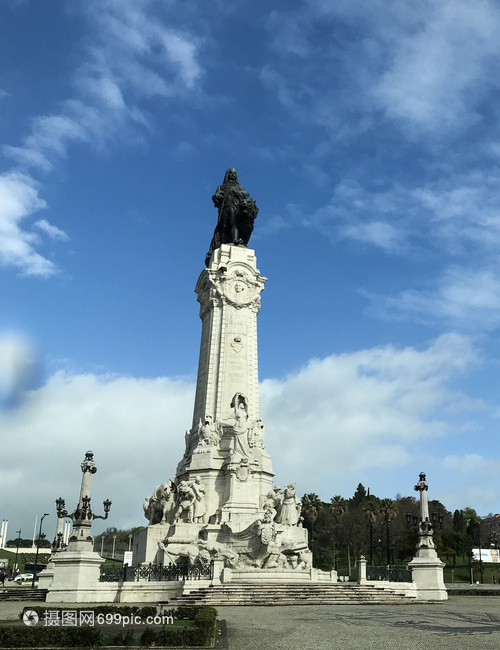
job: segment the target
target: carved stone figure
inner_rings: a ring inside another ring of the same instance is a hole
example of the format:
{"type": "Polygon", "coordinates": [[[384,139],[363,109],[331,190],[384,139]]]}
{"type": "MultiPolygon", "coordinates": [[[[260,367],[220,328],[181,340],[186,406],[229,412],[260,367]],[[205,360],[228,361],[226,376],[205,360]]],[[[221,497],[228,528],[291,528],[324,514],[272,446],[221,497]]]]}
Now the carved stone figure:
{"type": "Polygon", "coordinates": [[[265,497],[263,505],[263,509],[270,512],[274,521],[281,510],[282,498],[280,495],[281,493],[281,489],[279,485],[276,485],[273,489],[269,491],[265,497]]]}
{"type": "Polygon", "coordinates": [[[144,505],[143,503],[144,514],[146,518],[151,524],[151,497],[146,497],[145,500],[144,505]]]}
{"type": "Polygon", "coordinates": [[[295,483],[291,483],[282,491],[283,497],[283,501],[281,505],[281,510],[276,519],[277,522],[284,525],[297,526],[301,508],[301,501],[296,497],[295,490],[295,483]]]}
{"type": "Polygon", "coordinates": [[[235,454],[248,458],[250,454],[249,443],[249,429],[250,429],[248,421],[248,405],[246,397],[244,395],[237,393],[233,398],[231,405],[234,410],[235,423],[233,426],[233,450],[235,454]]]}
{"type": "Polygon", "coordinates": [[[254,221],[258,212],[258,208],[255,202],[238,182],[237,172],[233,167],[226,171],[223,184],[218,187],[212,199],[214,204],[218,209],[218,220],[206,259],[207,267],[213,252],[223,244],[247,245],[254,227],[254,221]]]}
{"type": "Polygon", "coordinates": [[[193,505],[193,516],[195,523],[205,523],[205,518],[206,512],[205,495],[206,489],[204,485],[201,481],[201,478],[198,474],[195,478],[195,481],[191,482],[191,488],[195,494],[195,499],[193,505]]]}
{"type": "Polygon", "coordinates": [[[257,520],[257,528],[260,538],[262,546],[259,555],[264,556],[260,564],[261,567],[273,568],[277,566],[280,554],[280,545],[277,539],[277,531],[270,512],[265,512],[262,520],[257,520]]]}
{"type": "Polygon", "coordinates": [[[146,499],[143,507],[145,516],[152,525],[159,523],[166,523],[168,514],[172,508],[174,503],[173,495],[175,491],[175,483],[171,480],[167,483],[163,483],[158,486],[155,489],[152,496],[147,498],[146,499]]]}
{"type": "Polygon", "coordinates": [[[178,506],[174,518],[174,522],[177,523],[183,512],[186,512],[187,516],[187,522],[192,524],[193,518],[193,505],[196,498],[195,492],[192,488],[192,484],[187,481],[182,481],[178,486],[177,490],[178,494],[178,506]]]}
{"type": "Polygon", "coordinates": [[[249,441],[250,447],[260,448],[264,449],[264,440],[265,426],[261,418],[258,418],[254,423],[251,429],[250,437],[249,441]]]}
{"type": "Polygon", "coordinates": [[[223,559],[225,567],[235,568],[238,564],[238,553],[232,550],[228,545],[217,542],[210,542],[199,540],[198,545],[203,548],[209,551],[212,559],[223,559]]]}
{"type": "MultiPolygon", "coordinates": [[[[206,566],[214,559],[223,559],[225,567],[235,568],[238,564],[238,554],[225,544],[217,542],[208,542],[204,540],[198,540],[183,547],[179,552],[175,561],[177,561],[181,558],[187,558],[191,565],[201,564],[202,566],[206,566]]],[[[163,544],[165,552],[166,547],[163,544]]]]}
{"type": "Polygon", "coordinates": [[[214,423],[211,415],[206,415],[203,422],[201,418],[200,419],[198,429],[198,433],[199,443],[203,445],[217,445],[221,438],[221,427],[214,423]]]}

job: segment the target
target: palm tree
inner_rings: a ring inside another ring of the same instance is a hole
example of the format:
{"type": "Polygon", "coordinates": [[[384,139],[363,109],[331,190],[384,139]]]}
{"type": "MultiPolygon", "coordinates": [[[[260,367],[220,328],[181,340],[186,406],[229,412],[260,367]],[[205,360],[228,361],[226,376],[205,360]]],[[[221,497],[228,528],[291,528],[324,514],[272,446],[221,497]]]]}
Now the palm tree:
{"type": "Polygon", "coordinates": [[[363,507],[363,512],[369,523],[370,529],[370,565],[373,566],[373,527],[375,523],[380,512],[380,507],[379,503],[371,499],[367,501],[363,507]]]}
{"type": "Polygon", "coordinates": [[[340,519],[347,509],[347,500],[338,495],[331,498],[330,509],[335,518],[337,523],[338,523],[340,519]]]}
{"type": "Polygon", "coordinates": [[[314,524],[318,517],[323,504],[317,494],[313,493],[303,495],[302,500],[302,514],[304,518],[304,522],[310,533],[311,546],[311,550],[313,550],[314,541],[313,540],[313,532],[314,524]]]}
{"type": "Polygon", "coordinates": [[[335,520],[335,527],[334,540],[334,557],[335,569],[338,569],[338,561],[337,540],[340,521],[342,517],[345,513],[347,509],[347,500],[340,496],[341,495],[337,495],[331,498],[330,510],[335,520]]]}
{"type": "Polygon", "coordinates": [[[397,503],[391,499],[387,498],[381,500],[380,505],[383,516],[386,529],[387,557],[387,564],[390,565],[390,548],[389,527],[389,523],[394,517],[397,513],[397,503]]]}

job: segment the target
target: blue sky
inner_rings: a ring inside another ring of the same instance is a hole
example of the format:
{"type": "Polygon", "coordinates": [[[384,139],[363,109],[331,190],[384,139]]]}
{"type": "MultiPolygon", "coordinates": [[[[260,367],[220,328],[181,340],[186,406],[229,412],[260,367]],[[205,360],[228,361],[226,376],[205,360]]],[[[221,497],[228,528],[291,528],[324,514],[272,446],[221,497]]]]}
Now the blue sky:
{"type": "Polygon", "coordinates": [[[231,165],[260,209],[250,244],[267,281],[258,322],[262,417],[278,483],[296,480],[298,492],[350,496],[360,481],[380,497],[410,494],[420,471],[427,471],[431,495],[451,509],[470,506],[482,514],[499,511],[499,416],[500,236],[499,5],[489,0],[399,3],[374,0],[280,2],[176,0],[4,1],[0,7],[0,399],[4,465],[0,478],[0,517],[9,519],[9,538],[16,528],[32,529],[35,516],[48,511],[55,527],[54,500],[62,495],[72,510],[77,501],[83,452],[92,448],[99,470],[93,480],[93,507],[108,496],[113,502],[109,525],[124,527],[143,524],[142,503],[155,486],[173,475],[191,422],[201,327],[194,290],[218,215],[210,198],[231,165]]]}

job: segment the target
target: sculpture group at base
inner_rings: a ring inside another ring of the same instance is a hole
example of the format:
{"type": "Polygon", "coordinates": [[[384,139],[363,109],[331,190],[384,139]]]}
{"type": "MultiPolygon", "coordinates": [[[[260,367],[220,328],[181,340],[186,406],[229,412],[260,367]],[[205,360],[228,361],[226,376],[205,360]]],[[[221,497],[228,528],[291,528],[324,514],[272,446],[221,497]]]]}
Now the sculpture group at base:
{"type": "MultiPolygon", "coordinates": [[[[151,497],[145,498],[144,513],[151,527],[158,524],[166,526],[166,534],[158,543],[158,549],[164,552],[164,561],[177,562],[187,558],[191,564],[203,565],[214,559],[222,560],[225,566],[233,569],[247,567],[265,569],[301,570],[311,568],[311,556],[307,542],[307,531],[302,527],[301,502],[295,491],[295,483],[290,483],[282,490],[277,484],[265,494],[253,495],[255,504],[253,520],[240,530],[232,530],[232,521],[224,521],[221,508],[207,507],[206,497],[207,486],[199,473],[194,478],[174,477],[156,487],[151,497]],[[179,527],[184,529],[180,538],[176,533],[179,527]]],[[[241,393],[236,393],[231,401],[235,421],[230,426],[214,421],[209,414],[199,421],[194,437],[197,441],[194,447],[190,447],[190,435],[187,439],[185,459],[192,460],[199,449],[210,450],[217,454],[224,453],[221,444],[227,449],[226,468],[236,467],[233,479],[225,474],[224,482],[235,480],[244,483],[248,481],[253,467],[258,463],[254,455],[264,449],[264,427],[260,417],[257,423],[249,423],[249,400],[241,393]]],[[[214,488],[214,481],[208,476],[208,481],[214,488]]]]}

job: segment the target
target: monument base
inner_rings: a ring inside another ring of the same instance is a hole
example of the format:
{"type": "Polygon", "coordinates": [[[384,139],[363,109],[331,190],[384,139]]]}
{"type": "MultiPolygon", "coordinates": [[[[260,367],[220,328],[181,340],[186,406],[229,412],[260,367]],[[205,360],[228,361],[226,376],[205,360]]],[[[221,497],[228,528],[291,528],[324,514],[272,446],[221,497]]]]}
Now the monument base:
{"type": "Polygon", "coordinates": [[[412,575],[413,581],[417,586],[417,599],[427,601],[442,601],[448,599],[448,593],[444,583],[444,579],[443,570],[445,565],[437,556],[436,552],[430,553],[434,549],[430,549],[424,556],[416,556],[408,565],[412,570],[412,575]]]}
{"type": "Polygon", "coordinates": [[[39,588],[45,588],[49,590],[46,602],[93,602],[93,592],[99,583],[100,569],[105,560],[97,553],[92,551],[77,551],[65,550],[52,556],[46,570],[42,571],[39,578],[39,588]]]}

